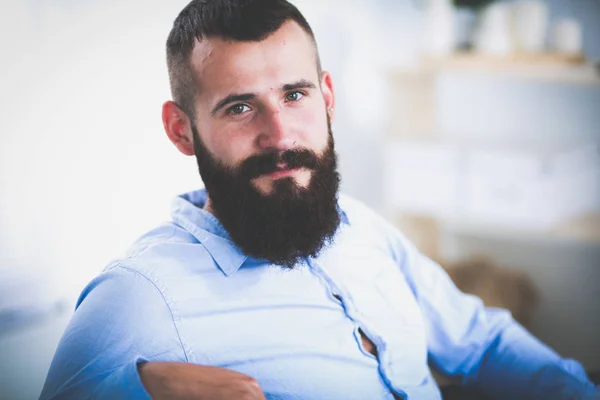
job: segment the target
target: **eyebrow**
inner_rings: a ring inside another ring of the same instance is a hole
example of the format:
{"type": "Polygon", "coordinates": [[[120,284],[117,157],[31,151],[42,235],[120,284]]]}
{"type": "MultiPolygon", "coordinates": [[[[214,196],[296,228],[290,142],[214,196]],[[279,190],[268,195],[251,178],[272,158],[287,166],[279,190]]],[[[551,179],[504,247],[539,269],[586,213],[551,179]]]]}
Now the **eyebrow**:
{"type": "MultiPolygon", "coordinates": [[[[258,97],[255,93],[243,93],[241,94],[231,94],[227,96],[218,102],[211,111],[211,115],[215,115],[219,111],[229,104],[241,101],[248,101],[254,99],[258,97]]],[[[282,91],[288,91],[298,89],[315,89],[317,85],[305,79],[302,79],[298,81],[290,84],[286,84],[282,86],[282,91]]]]}
{"type": "Polygon", "coordinates": [[[282,87],[283,91],[288,91],[296,89],[315,89],[316,85],[308,80],[302,79],[292,84],[287,84],[282,87]]]}

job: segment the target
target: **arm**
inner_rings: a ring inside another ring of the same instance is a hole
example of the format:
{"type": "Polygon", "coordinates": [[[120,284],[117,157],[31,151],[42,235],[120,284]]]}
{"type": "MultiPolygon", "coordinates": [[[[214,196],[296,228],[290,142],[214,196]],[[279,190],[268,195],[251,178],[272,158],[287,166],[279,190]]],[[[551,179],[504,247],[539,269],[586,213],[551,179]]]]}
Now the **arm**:
{"type": "Polygon", "coordinates": [[[137,368],[138,363],[152,360],[171,361],[187,361],[170,309],[160,291],[147,278],[135,271],[115,266],[91,282],[83,292],[78,301],[75,313],[60,342],[52,363],[40,399],[74,399],[95,398],[120,399],[150,399],[140,379],[137,368]]]}
{"type": "Polygon", "coordinates": [[[429,356],[433,364],[444,374],[460,378],[463,385],[474,387],[494,398],[503,399],[590,399],[600,397],[600,393],[587,378],[582,366],[574,360],[563,359],[513,320],[509,312],[499,309],[486,308],[478,298],[459,291],[441,267],[421,254],[405,238],[399,237],[395,244],[397,260],[412,287],[422,310],[427,331],[429,356]]]}

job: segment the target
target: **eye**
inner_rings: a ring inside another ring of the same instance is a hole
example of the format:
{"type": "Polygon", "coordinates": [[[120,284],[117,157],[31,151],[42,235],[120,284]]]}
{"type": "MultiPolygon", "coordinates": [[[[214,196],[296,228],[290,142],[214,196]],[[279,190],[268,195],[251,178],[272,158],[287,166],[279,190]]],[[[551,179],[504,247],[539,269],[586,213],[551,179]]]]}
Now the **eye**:
{"type": "Polygon", "coordinates": [[[243,104],[236,104],[229,108],[228,109],[226,113],[229,115],[240,115],[246,112],[250,109],[247,105],[243,104]]]}
{"type": "Polygon", "coordinates": [[[304,97],[304,95],[302,92],[298,91],[294,91],[287,94],[286,93],[285,100],[287,101],[294,102],[298,101],[304,97]]]}

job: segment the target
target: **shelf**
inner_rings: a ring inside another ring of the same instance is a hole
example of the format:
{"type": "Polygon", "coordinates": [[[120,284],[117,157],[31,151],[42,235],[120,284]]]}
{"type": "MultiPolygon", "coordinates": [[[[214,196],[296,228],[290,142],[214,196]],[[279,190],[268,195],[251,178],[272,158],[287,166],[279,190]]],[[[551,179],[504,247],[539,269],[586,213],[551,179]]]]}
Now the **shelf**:
{"type": "Polygon", "coordinates": [[[559,238],[563,238],[575,240],[581,242],[595,243],[600,244],[600,213],[589,213],[580,216],[568,222],[561,224],[549,232],[549,235],[559,238]]]}
{"type": "Polygon", "coordinates": [[[533,67],[537,68],[552,67],[566,67],[583,66],[587,65],[585,58],[581,55],[565,55],[557,53],[541,53],[537,54],[517,53],[500,56],[489,55],[465,52],[461,52],[445,57],[422,57],[422,65],[437,68],[474,68],[497,69],[520,67],[533,67]]]}
{"type": "MultiPolygon", "coordinates": [[[[509,88],[532,83],[557,86],[542,88],[532,84],[514,95],[540,90],[543,96],[561,96],[565,85],[574,85],[567,90],[571,96],[580,93],[596,97],[600,88],[600,72],[582,56],[570,56],[552,53],[494,56],[471,53],[458,53],[442,58],[422,58],[417,66],[410,68],[393,68],[388,76],[391,95],[390,113],[386,151],[393,152],[392,143],[399,141],[401,150],[391,157],[386,156],[392,163],[385,168],[391,182],[385,186],[394,189],[396,181],[414,185],[409,196],[401,190],[389,192],[389,211],[397,225],[431,254],[439,253],[435,231],[497,240],[563,243],[589,243],[600,246],[600,210],[552,227],[551,221],[559,221],[572,213],[594,208],[570,208],[565,205],[580,204],[581,197],[572,202],[567,198],[585,188],[593,189],[597,180],[598,142],[589,143],[586,137],[546,140],[539,135],[503,136],[501,130],[515,129],[514,123],[487,128],[485,113],[490,112],[491,118],[510,114],[493,113],[494,107],[446,107],[452,94],[458,102],[469,104],[469,100],[488,102],[495,107],[522,107],[525,102],[512,102],[511,93],[503,91],[497,99],[483,90],[472,90],[482,85],[485,90],[498,84],[510,83],[509,88]],[[477,109],[474,132],[489,129],[493,133],[486,137],[475,135],[464,127],[470,124],[454,124],[448,131],[449,109],[454,117],[472,121],[471,108],[477,109]],[[465,181],[466,168],[475,172],[465,181]],[[540,211],[536,220],[528,210],[540,211]],[[463,94],[460,85],[471,85],[463,94]],[[576,179],[564,178],[567,174],[575,175],[576,179]],[[539,210],[531,205],[544,203],[539,210]],[[493,177],[485,181],[487,171],[493,177]],[[447,97],[440,98],[441,88],[447,97]],[[429,160],[423,166],[419,160],[429,160]],[[557,196],[549,197],[549,190],[557,196]],[[507,215],[503,220],[496,215],[507,215]]],[[[576,123],[582,118],[596,115],[585,106],[580,113],[569,112],[571,103],[545,101],[538,114],[550,114],[545,122],[556,121],[559,129],[576,129],[584,125],[576,123]],[[559,125],[564,120],[573,120],[572,124],[559,125]]],[[[521,130],[537,129],[533,123],[521,130]]],[[[515,113],[521,119],[524,113],[515,113]]]]}
{"type": "Polygon", "coordinates": [[[502,56],[485,55],[465,52],[443,57],[422,57],[418,68],[411,70],[403,69],[395,70],[392,75],[398,76],[407,73],[413,73],[436,74],[446,72],[452,72],[491,75],[500,77],[504,76],[513,78],[528,79],[550,83],[564,83],[594,85],[600,85],[600,72],[591,64],[587,63],[583,56],[577,55],[563,55],[555,53],[527,54],[513,54],[502,56]]]}
{"type": "Polygon", "coordinates": [[[568,242],[585,244],[600,245],[600,213],[587,213],[560,224],[553,228],[546,230],[533,230],[513,228],[506,226],[497,226],[490,224],[478,223],[448,219],[441,219],[439,220],[441,230],[452,234],[457,234],[485,238],[493,238],[505,240],[520,241],[545,241],[568,242]]]}

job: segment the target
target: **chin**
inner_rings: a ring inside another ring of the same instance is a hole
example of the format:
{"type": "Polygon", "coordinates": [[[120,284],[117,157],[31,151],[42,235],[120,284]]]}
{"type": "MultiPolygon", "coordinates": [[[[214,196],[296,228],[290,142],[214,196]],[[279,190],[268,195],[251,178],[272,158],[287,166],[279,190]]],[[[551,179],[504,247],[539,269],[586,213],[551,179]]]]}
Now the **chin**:
{"type": "Polygon", "coordinates": [[[258,192],[264,195],[269,195],[276,191],[278,187],[288,186],[289,187],[294,187],[298,189],[307,189],[310,183],[310,176],[307,178],[298,173],[291,176],[287,176],[276,179],[271,179],[263,177],[253,182],[253,185],[258,192]]]}
{"type": "Polygon", "coordinates": [[[253,183],[254,188],[255,188],[258,193],[264,196],[268,196],[272,195],[275,189],[275,182],[277,181],[263,181],[259,183],[253,183]]]}
{"type": "Polygon", "coordinates": [[[280,178],[275,180],[264,182],[260,184],[253,184],[258,193],[265,197],[281,196],[285,197],[291,195],[295,197],[302,194],[301,193],[308,188],[308,185],[303,185],[298,183],[298,179],[288,176],[289,177],[280,178]]]}

